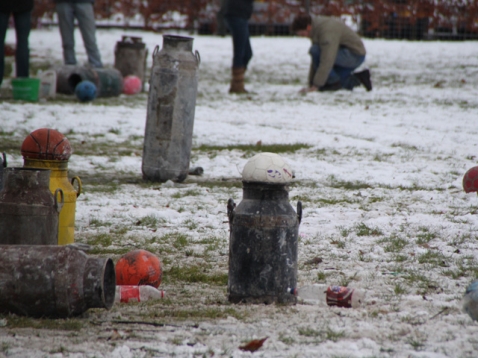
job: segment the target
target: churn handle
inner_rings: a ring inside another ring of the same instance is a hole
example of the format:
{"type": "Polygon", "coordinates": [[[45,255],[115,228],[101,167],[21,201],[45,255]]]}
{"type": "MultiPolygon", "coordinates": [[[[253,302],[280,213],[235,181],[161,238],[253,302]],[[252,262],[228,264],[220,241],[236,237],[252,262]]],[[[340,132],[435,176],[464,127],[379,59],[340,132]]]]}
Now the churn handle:
{"type": "Polygon", "coordinates": [[[236,206],[236,205],[233,199],[231,198],[230,197],[227,203],[227,213],[229,221],[230,227],[232,227],[233,220],[234,216],[234,210],[236,206]]]}
{"type": "Polygon", "coordinates": [[[297,216],[299,224],[301,223],[302,215],[302,205],[301,201],[298,201],[297,204],[297,216]]]}
{"type": "Polygon", "coordinates": [[[64,202],[64,193],[62,189],[61,188],[57,188],[59,189],[56,189],[54,196],[55,203],[55,207],[58,213],[60,212],[63,206],[64,202]],[[61,198],[61,202],[59,203],[57,199],[57,194],[60,193],[61,198]]]}
{"type": "Polygon", "coordinates": [[[71,179],[71,183],[74,187],[74,181],[76,180],[78,184],[77,197],[79,197],[79,196],[82,192],[82,183],[79,177],[77,176],[76,176],[71,179]]]}
{"type": "Polygon", "coordinates": [[[152,56],[154,60],[154,56],[158,53],[159,49],[159,45],[155,45],[157,46],[154,48],[152,56]]]}
{"type": "Polygon", "coordinates": [[[3,166],[6,167],[7,167],[6,153],[4,152],[2,153],[3,161],[3,166]]]}
{"type": "Polygon", "coordinates": [[[198,67],[200,65],[201,59],[199,52],[196,50],[195,53],[195,55],[198,67]]]}

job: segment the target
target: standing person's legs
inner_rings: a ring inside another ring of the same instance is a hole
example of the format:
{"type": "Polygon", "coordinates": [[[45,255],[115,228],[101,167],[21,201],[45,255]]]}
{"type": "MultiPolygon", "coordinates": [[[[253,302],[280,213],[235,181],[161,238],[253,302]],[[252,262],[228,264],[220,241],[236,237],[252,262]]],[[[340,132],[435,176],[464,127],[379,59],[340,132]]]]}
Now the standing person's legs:
{"type": "Polygon", "coordinates": [[[29,77],[29,58],[30,54],[29,49],[29,37],[31,26],[31,13],[29,10],[28,12],[14,13],[14,17],[16,36],[16,54],[15,58],[16,64],[16,77],[29,77]]]}
{"type": "Polygon", "coordinates": [[[9,16],[11,14],[4,13],[0,13],[0,85],[2,84],[4,75],[5,57],[4,47],[5,43],[5,38],[8,26],[9,16]]]}
{"type": "Polygon", "coordinates": [[[233,42],[233,60],[232,67],[237,68],[243,67],[247,68],[248,63],[252,57],[252,48],[250,42],[250,38],[248,26],[248,20],[244,18],[234,17],[226,17],[225,19],[228,27],[231,33],[233,42]]]}
{"type": "Polygon", "coordinates": [[[74,3],[75,15],[78,20],[79,27],[81,32],[85,48],[87,53],[88,59],[89,64],[93,67],[99,68],[103,67],[99,50],[97,45],[96,38],[96,28],[93,4],[89,3],[74,3]]]}
{"type": "Polygon", "coordinates": [[[56,4],[56,11],[58,15],[59,27],[62,42],[64,63],[68,65],[74,65],[77,63],[74,49],[75,45],[74,32],[74,12],[73,7],[71,3],[62,2],[56,4]]]}

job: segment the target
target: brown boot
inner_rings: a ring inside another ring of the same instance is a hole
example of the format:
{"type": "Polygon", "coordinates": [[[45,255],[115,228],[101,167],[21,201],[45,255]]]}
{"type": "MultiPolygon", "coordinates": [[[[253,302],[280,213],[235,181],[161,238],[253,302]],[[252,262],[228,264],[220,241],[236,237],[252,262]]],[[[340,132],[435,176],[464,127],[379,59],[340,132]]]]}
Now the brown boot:
{"type": "Polygon", "coordinates": [[[244,79],[246,68],[244,67],[233,68],[235,67],[232,68],[232,78],[230,86],[229,93],[248,93],[248,92],[244,87],[244,79]]]}

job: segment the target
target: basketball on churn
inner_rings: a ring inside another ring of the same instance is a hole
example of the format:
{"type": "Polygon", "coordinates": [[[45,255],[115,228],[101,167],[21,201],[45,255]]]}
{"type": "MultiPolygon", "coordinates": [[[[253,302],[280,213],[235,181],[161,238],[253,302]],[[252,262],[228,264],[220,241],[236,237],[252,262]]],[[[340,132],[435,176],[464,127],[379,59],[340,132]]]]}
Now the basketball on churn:
{"type": "Polygon", "coordinates": [[[133,75],[129,75],[123,78],[123,93],[129,95],[131,95],[136,94],[140,92],[142,87],[142,83],[141,79],[137,76],[133,75]]]}
{"type": "Polygon", "coordinates": [[[97,89],[96,85],[92,82],[87,80],[82,81],[76,85],[75,90],[75,94],[80,101],[82,102],[86,102],[91,101],[96,98],[97,94],[97,89]]]}
{"type": "Polygon", "coordinates": [[[119,259],[115,266],[116,276],[116,285],[149,285],[158,288],[161,283],[162,277],[162,273],[161,262],[157,256],[146,250],[139,249],[128,252],[119,259]]]}
{"type": "Polygon", "coordinates": [[[61,133],[53,129],[45,128],[41,128],[30,133],[24,140],[21,147],[21,153],[24,158],[48,160],[68,160],[72,153],[71,145],[66,137],[61,133]]]}

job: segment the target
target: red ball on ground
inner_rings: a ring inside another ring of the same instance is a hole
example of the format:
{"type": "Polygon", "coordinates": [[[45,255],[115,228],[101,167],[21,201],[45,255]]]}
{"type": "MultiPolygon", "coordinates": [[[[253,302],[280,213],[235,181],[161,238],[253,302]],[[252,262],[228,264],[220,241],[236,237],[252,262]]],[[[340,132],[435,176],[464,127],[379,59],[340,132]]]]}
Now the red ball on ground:
{"type": "Polygon", "coordinates": [[[158,257],[150,252],[145,250],[140,249],[131,251],[122,256],[118,261],[115,268],[116,274],[116,285],[149,285],[158,288],[161,283],[162,277],[162,272],[161,263],[158,257]]]}
{"type": "Polygon", "coordinates": [[[48,160],[68,160],[72,153],[71,145],[66,137],[61,133],[53,129],[45,128],[41,128],[30,133],[25,139],[21,147],[21,152],[24,158],[48,160]]]}
{"type": "Polygon", "coordinates": [[[123,93],[129,95],[131,95],[136,94],[140,92],[142,87],[142,83],[141,79],[137,76],[133,75],[129,75],[123,78],[123,93]]]}
{"type": "Polygon", "coordinates": [[[473,192],[477,192],[478,190],[478,166],[477,166],[468,170],[465,174],[463,178],[463,186],[464,190],[466,193],[473,192]]]}

